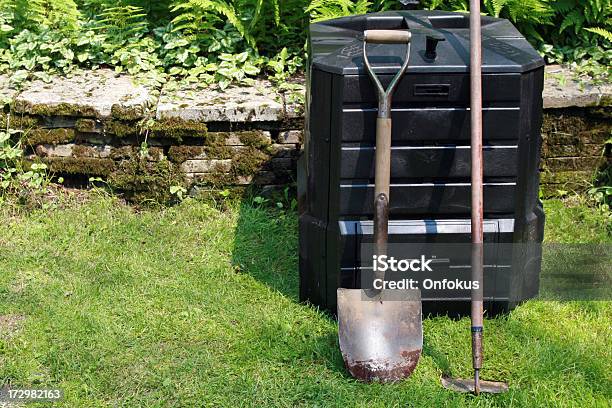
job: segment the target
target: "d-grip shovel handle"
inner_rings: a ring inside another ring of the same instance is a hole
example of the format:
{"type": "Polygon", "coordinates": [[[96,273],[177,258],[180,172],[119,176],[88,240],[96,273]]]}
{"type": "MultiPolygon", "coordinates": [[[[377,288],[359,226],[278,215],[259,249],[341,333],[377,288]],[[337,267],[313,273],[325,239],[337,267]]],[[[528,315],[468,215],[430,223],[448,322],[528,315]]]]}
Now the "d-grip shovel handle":
{"type": "Polygon", "coordinates": [[[409,43],[411,38],[411,34],[409,31],[389,30],[364,30],[364,41],[368,43],[395,44],[405,44],[409,43]]]}
{"type": "Polygon", "coordinates": [[[411,33],[408,31],[386,30],[364,30],[363,55],[365,68],[376,87],[378,96],[378,118],[389,118],[392,96],[401,78],[405,72],[408,66],[410,51],[410,45],[411,33]],[[389,44],[406,44],[406,53],[403,64],[392,80],[386,90],[383,86],[374,72],[367,55],[366,47],[368,43],[389,44]]]}
{"type": "MultiPolygon", "coordinates": [[[[401,78],[408,67],[410,51],[410,41],[411,35],[409,31],[386,30],[366,30],[364,33],[363,52],[365,67],[377,90],[378,102],[378,113],[376,131],[375,176],[374,219],[374,239],[376,247],[376,254],[382,255],[387,253],[388,231],[390,176],[391,130],[392,121],[390,116],[392,96],[401,78]],[[366,45],[369,43],[396,44],[407,44],[406,54],[403,64],[392,80],[387,89],[384,89],[380,81],[374,72],[367,56],[366,45]]],[[[375,271],[375,279],[384,279],[384,272],[375,271]]]]}
{"type": "MultiPolygon", "coordinates": [[[[387,30],[366,30],[364,33],[363,50],[364,64],[369,75],[377,90],[378,102],[378,109],[376,133],[375,176],[375,202],[380,194],[385,194],[388,202],[389,198],[390,168],[391,126],[391,106],[393,94],[401,78],[408,67],[410,51],[410,42],[411,34],[409,31],[387,30]],[[373,69],[368,58],[366,46],[370,42],[375,43],[398,44],[406,44],[406,52],[403,64],[395,75],[386,90],[382,85],[379,79],[373,69]]],[[[375,226],[375,236],[377,229],[375,226]]]]}

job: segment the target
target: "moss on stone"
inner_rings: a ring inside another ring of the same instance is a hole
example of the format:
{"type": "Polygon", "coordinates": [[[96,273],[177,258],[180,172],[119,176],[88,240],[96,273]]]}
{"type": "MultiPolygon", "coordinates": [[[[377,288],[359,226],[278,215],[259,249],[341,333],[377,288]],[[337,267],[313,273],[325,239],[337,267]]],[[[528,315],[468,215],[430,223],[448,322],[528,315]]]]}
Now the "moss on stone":
{"type": "Polygon", "coordinates": [[[64,128],[49,129],[38,128],[25,132],[24,138],[26,143],[31,145],[44,144],[51,144],[68,143],[74,141],[75,137],[75,133],[74,129],[64,128]]]}
{"type": "Polygon", "coordinates": [[[212,159],[229,159],[233,157],[233,152],[231,148],[227,146],[220,144],[215,145],[205,146],[205,150],[206,156],[212,159]]]}
{"type": "Polygon", "coordinates": [[[603,107],[605,110],[607,107],[608,113],[609,115],[612,110],[612,96],[608,95],[602,95],[602,96],[599,102],[599,106],[603,107]]]}
{"type": "Polygon", "coordinates": [[[298,154],[299,150],[295,144],[272,144],[265,149],[266,153],[276,158],[294,158],[298,154]]]}
{"type": "Polygon", "coordinates": [[[169,158],[172,162],[180,164],[186,160],[203,155],[205,151],[205,146],[190,146],[180,145],[178,146],[172,146],[169,148],[168,155],[169,158]]]}
{"type": "Polygon", "coordinates": [[[104,125],[106,132],[115,136],[119,138],[125,138],[131,136],[137,136],[140,132],[140,127],[138,123],[132,122],[125,122],[117,120],[108,120],[104,125]]]}
{"type": "Polygon", "coordinates": [[[561,171],[555,172],[545,171],[542,172],[540,177],[542,184],[568,184],[586,186],[593,177],[594,171],[561,171]]]}
{"type": "Polygon", "coordinates": [[[144,117],[145,113],[145,109],[141,106],[130,106],[128,107],[116,104],[111,107],[111,116],[116,119],[122,120],[126,120],[131,121],[140,119],[144,117]]]}
{"type": "Polygon", "coordinates": [[[232,159],[235,163],[235,174],[239,175],[252,174],[252,170],[256,168],[260,168],[263,162],[269,159],[267,151],[272,145],[269,139],[260,131],[239,132],[238,135],[243,146],[229,146],[225,145],[225,140],[232,135],[228,132],[209,132],[203,145],[191,146],[182,145],[176,146],[171,146],[168,153],[170,160],[176,163],[181,163],[189,159],[193,159],[199,157],[204,157],[210,159],[232,159]]]}
{"type": "Polygon", "coordinates": [[[32,104],[18,100],[15,104],[15,110],[19,112],[42,116],[44,117],[59,116],[82,117],[98,117],[98,112],[93,107],[86,105],[75,105],[67,103],[51,104],[32,104]]]}
{"type": "Polygon", "coordinates": [[[584,157],[601,155],[604,150],[603,146],[600,144],[582,144],[578,145],[572,144],[550,144],[544,143],[542,146],[542,155],[545,159],[555,157],[566,157],[579,156],[584,157]]]}
{"type": "Polygon", "coordinates": [[[235,177],[256,175],[255,174],[260,171],[265,163],[270,157],[261,151],[253,147],[245,147],[238,152],[232,159],[232,164],[230,172],[235,177]]]}
{"type": "Polygon", "coordinates": [[[92,119],[77,119],[76,123],[75,124],[75,129],[80,132],[87,133],[91,133],[96,132],[97,128],[96,125],[96,121],[92,119]]]}
{"type": "MultiPolygon", "coordinates": [[[[256,176],[265,166],[265,164],[272,158],[263,151],[253,146],[241,146],[233,148],[220,144],[218,139],[217,144],[210,146],[172,146],[169,150],[168,155],[171,161],[178,164],[182,163],[186,160],[193,159],[197,157],[204,157],[210,159],[231,159],[232,161],[229,173],[223,172],[221,168],[216,171],[212,171],[204,175],[198,175],[198,180],[197,184],[201,184],[220,188],[224,186],[235,184],[241,184],[244,179],[249,177],[256,176]]],[[[262,146],[261,134],[256,134],[249,142],[258,146],[262,146]]],[[[227,136],[219,135],[220,140],[227,136]]]]}
{"type": "Polygon", "coordinates": [[[236,178],[231,174],[227,173],[215,172],[210,173],[198,174],[197,178],[192,179],[192,184],[199,186],[206,186],[211,189],[216,190],[224,189],[230,186],[236,182],[236,178]]]}
{"type": "Polygon", "coordinates": [[[239,132],[238,135],[240,141],[243,145],[253,147],[259,149],[264,149],[271,145],[271,141],[262,132],[258,131],[246,131],[242,132],[239,132]]]}
{"type": "MultiPolygon", "coordinates": [[[[149,129],[153,137],[168,138],[181,141],[185,138],[206,138],[208,134],[208,130],[205,123],[191,120],[183,120],[179,118],[166,118],[154,122],[149,129]]],[[[211,143],[212,141],[205,140],[205,144],[211,143]]]]}
{"type": "Polygon", "coordinates": [[[97,151],[94,147],[85,145],[77,144],[75,144],[72,149],[72,155],[77,158],[92,158],[98,156],[98,152],[97,151]]]}
{"type": "Polygon", "coordinates": [[[136,147],[134,146],[119,146],[121,147],[116,147],[112,148],[111,152],[109,157],[114,160],[122,160],[131,159],[136,153],[136,147]]]}
{"type": "Polygon", "coordinates": [[[162,148],[158,147],[149,147],[147,153],[147,157],[146,155],[147,160],[155,161],[159,161],[164,159],[164,152],[162,148]]]}
{"type": "Polygon", "coordinates": [[[168,157],[172,162],[180,164],[186,160],[193,159],[197,157],[203,157],[213,159],[228,159],[232,158],[233,153],[231,148],[227,146],[219,144],[204,146],[189,146],[185,145],[171,146],[168,152],[168,157]]]}
{"type": "Polygon", "coordinates": [[[185,186],[185,177],[176,164],[164,159],[156,162],[150,161],[136,153],[131,159],[121,161],[118,165],[116,170],[109,176],[108,181],[110,187],[114,190],[123,193],[127,200],[140,204],[164,204],[170,202],[173,198],[170,192],[170,187],[175,186],[185,186]]]}
{"type": "Polygon", "coordinates": [[[601,164],[604,159],[598,156],[592,157],[561,157],[549,158],[543,161],[542,166],[543,169],[553,172],[553,174],[564,171],[578,171],[583,170],[585,171],[594,170],[601,164]]]}
{"type": "Polygon", "coordinates": [[[594,116],[594,112],[590,110],[571,108],[569,109],[558,109],[546,111],[543,118],[542,131],[543,138],[550,144],[573,144],[578,145],[584,143],[603,143],[608,139],[612,128],[612,123],[604,118],[594,116]]]}
{"type": "MultiPolygon", "coordinates": [[[[109,156],[112,159],[116,161],[127,160],[131,160],[141,155],[141,151],[138,147],[129,145],[127,146],[113,147],[109,156]]],[[[164,152],[162,148],[156,147],[149,147],[146,154],[143,158],[149,161],[158,161],[164,159],[164,152]]]]}
{"type": "Polygon", "coordinates": [[[589,109],[588,113],[591,118],[595,118],[604,120],[608,120],[612,119],[612,98],[607,105],[608,106],[602,106],[595,108],[589,109]]]}
{"type": "Polygon", "coordinates": [[[113,172],[115,168],[115,162],[109,159],[90,158],[80,157],[67,157],[65,158],[46,158],[42,160],[48,165],[51,172],[67,174],[79,174],[95,176],[107,176],[113,172]]]}
{"type": "Polygon", "coordinates": [[[13,114],[4,113],[0,112],[0,129],[6,129],[8,124],[11,129],[23,130],[26,131],[33,128],[37,127],[39,123],[38,119],[29,115],[13,114]]]}

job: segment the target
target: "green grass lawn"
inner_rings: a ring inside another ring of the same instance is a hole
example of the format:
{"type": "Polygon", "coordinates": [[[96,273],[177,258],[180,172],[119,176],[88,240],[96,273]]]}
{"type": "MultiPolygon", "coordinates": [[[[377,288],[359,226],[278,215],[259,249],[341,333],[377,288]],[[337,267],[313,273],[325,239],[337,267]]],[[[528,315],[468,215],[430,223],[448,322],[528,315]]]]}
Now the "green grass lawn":
{"type": "MultiPolygon", "coordinates": [[[[0,212],[0,381],[15,386],[61,387],[66,396],[59,406],[74,407],[120,406],[339,406],[421,407],[460,406],[607,406],[612,398],[611,332],[612,308],[610,302],[526,302],[509,315],[486,321],[484,378],[509,381],[511,391],[505,395],[477,397],[445,391],[438,382],[443,371],[458,376],[471,376],[469,319],[455,321],[441,317],[424,321],[425,352],[413,377],[397,385],[360,384],[346,374],[337,345],[336,323],[324,314],[298,303],[297,222],[295,214],[280,215],[248,204],[234,205],[224,211],[191,200],[170,209],[137,211],[104,196],[62,208],[23,215],[0,212]]],[[[586,207],[567,208],[561,201],[546,201],[548,240],[610,242],[609,219],[586,207]]]]}

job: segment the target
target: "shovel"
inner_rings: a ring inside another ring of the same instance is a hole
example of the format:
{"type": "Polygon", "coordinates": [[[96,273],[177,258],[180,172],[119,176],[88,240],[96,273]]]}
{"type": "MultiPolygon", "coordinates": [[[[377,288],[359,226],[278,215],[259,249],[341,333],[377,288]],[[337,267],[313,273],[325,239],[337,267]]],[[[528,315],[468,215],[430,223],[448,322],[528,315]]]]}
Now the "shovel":
{"type": "MultiPolygon", "coordinates": [[[[383,289],[350,289],[338,288],[337,293],[337,303],[340,347],[346,367],[351,375],[361,381],[395,382],[407,377],[413,372],[421,354],[423,341],[421,299],[419,290],[391,290],[383,289]]],[[[387,252],[390,176],[391,123],[391,107],[392,95],[408,66],[411,34],[407,31],[385,30],[365,30],[364,35],[363,51],[366,70],[376,87],[378,96],[378,112],[376,134],[374,220],[374,239],[377,256],[387,252]],[[374,72],[367,57],[366,48],[367,43],[390,44],[406,44],[407,50],[403,64],[386,90],[374,72]]],[[[384,272],[376,271],[373,278],[384,280],[384,272]]]]}
{"type": "Polygon", "coordinates": [[[479,378],[480,371],[483,359],[483,287],[483,166],[482,143],[482,101],[481,66],[481,41],[480,4],[479,0],[470,0],[470,69],[471,103],[471,217],[472,248],[471,250],[472,280],[479,282],[479,289],[472,290],[471,311],[472,356],[474,373],[474,379],[466,379],[443,377],[441,382],[445,388],[459,392],[471,392],[477,395],[482,392],[491,393],[502,393],[508,391],[508,385],[502,382],[484,381],[479,378]]]}

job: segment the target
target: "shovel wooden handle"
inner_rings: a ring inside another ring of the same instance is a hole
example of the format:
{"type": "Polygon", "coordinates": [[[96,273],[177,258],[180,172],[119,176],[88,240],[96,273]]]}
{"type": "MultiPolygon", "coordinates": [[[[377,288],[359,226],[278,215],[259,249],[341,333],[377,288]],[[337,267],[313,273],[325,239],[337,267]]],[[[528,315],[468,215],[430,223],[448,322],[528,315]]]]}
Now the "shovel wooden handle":
{"type": "MultiPolygon", "coordinates": [[[[374,228],[375,254],[379,256],[387,254],[388,232],[388,220],[389,216],[388,209],[388,201],[385,194],[382,193],[377,195],[374,204],[375,209],[374,216],[374,228]]],[[[384,281],[386,273],[377,269],[374,274],[374,279],[379,279],[384,281]]]]}
{"type": "Polygon", "coordinates": [[[364,33],[364,41],[367,43],[390,44],[405,44],[410,42],[411,38],[411,34],[409,31],[391,30],[365,30],[364,33]]]}
{"type": "MultiPolygon", "coordinates": [[[[411,35],[409,31],[387,30],[365,30],[364,35],[363,52],[366,69],[377,90],[379,104],[376,129],[375,176],[374,211],[374,240],[376,247],[376,254],[380,256],[387,254],[390,187],[391,139],[391,104],[393,93],[401,78],[407,69],[410,52],[410,41],[411,35]],[[392,80],[389,86],[385,89],[371,67],[366,52],[366,43],[407,44],[405,61],[392,80]]],[[[374,278],[384,280],[384,273],[378,272],[374,278]]]]}
{"type": "Polygon", "coordinates": [[[391,144],[391,138],[392,122],[391,118],[377,118],[376,135],[375,168],[375,198],[380,194],[384,194],[389,201],[390,179],[390,166],[391,144]]]}
{"type": "MultiPolygon", "coordinates": [[[[377,118],[376,144],[375,163],[375,185],[374,214],[374,240],[376,248],[376,254],[379,256],[387,254],[389,208],[390,172],[391,129],[391,118],[377,118]]],[[[384,273],[378,272],[374,278],[384,280],[384,273]]]]}

